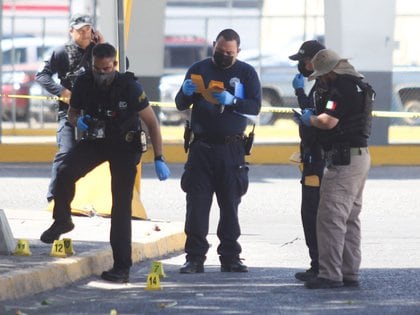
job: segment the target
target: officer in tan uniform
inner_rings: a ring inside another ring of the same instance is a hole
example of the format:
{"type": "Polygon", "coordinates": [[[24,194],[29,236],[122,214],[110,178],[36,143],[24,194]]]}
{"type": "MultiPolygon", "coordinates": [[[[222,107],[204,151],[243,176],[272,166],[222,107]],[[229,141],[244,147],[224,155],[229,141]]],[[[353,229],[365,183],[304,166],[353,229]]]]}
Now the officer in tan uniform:
{"type": "Polygon", "coordinates": [[[368,84],[362,81],[362,77],[346,59],[340,58],[333,50],[325,49],[318,52],[312,60],[315,72],[308,78],[312,79],[319,78],[322,84],[322,89],[317,97],[316,112],[309,110],[305,110],[300,118],[304,125],[317,128],[319,140],[323,147],[326,160],[326,169],[321,183],[320,196],[317,219],[317,236],[319,256],[319,275],[305,282],[305,286],[310,289],[333,288],[345,286],[359,286],[358,276],[361,259],[361,234],[359,217],[362,206],[362,196],[370,165],[370,158],[367,142],[370,135],[372,102],[373,91],[368,84]]]}

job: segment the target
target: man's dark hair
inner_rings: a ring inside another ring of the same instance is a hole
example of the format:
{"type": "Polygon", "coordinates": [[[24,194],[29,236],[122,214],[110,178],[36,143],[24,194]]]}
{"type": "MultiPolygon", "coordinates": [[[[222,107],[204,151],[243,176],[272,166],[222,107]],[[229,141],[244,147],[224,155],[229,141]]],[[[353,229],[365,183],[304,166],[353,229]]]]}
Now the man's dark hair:
{"type": "Polygon", "coordinates": [[[219,38],[223,37],[226,41],[230,41],[235,40],[237,43],[238,48],[240,45],[240,37],[238,33],[232,29],[224,29],[217,35],[216,40],[216,41],[220,39],[219,38]]]}
{"type": "Polygon", "coordinates": [[[101,43],[96,45],[95,45],[92,51],[92,56],[96,58],[102,59],[103,58],[115,58],[117,53],[115,47],[108,43],[101,43]]]}

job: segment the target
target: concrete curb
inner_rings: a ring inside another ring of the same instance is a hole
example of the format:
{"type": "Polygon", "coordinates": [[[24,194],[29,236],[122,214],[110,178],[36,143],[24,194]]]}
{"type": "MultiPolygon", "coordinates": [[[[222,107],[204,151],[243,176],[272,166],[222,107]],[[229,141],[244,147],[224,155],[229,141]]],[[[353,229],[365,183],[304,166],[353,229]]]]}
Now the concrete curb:
{"type": "MultiPolygon", "coordinates": [[[[113,263],[112,252],[110,248],[105,250],[94,250],[78,255],[60,259],[46,264],[42,266],[21,270],[11,271],[0,276],[0,301],[11,299],[17,299],[28,295],[37,293],[66,285],[78,280],[94,275],[99,275],[102,271],[110,269],[113,263]]],[[[147,243],[139,243],[133,242],[132,246],[133,258],[133,263],[160,257],[183,249],[185,241],[185,234],[182,232],[177,232],[154,240],[147,243]]]]}
{"type": "MultiPolygon", "coordinates": [[[[57,149],[55,143],[47,144],[0,144],[0,162],[11,163],[51,163],[57,149]]],[[[372,161],[372,166],[387,165],[420,165],[420,145],[400,145],[370,146],[369,149],[371,153],[372,161]]],[[[290,156],[295,152],[299,151],[299,144],[261,144],[254,145],[251,155],[247,157],[247,161],[254,164],[290,164],[290,156]]],[[[185,163],[187,156],[184,151],[183,144],[177,143],[164,143],[164,150],[165,158],[168,163],[185,163]]],[[[142,163],[149,163],[153,162],[153,153],[151,149],[142,156],[142,163]]]]}

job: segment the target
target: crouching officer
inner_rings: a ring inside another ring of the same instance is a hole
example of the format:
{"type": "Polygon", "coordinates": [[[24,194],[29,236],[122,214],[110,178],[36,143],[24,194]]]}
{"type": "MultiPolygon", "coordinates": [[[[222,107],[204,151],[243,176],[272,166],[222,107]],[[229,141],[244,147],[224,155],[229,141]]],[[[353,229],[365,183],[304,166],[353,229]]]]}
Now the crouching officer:
{"type": "Polygon", "coordinates": [[[142,88],[131,73],[120,73],[116,71],[116,50],[112,45],[106,43],[96,45],[93,50],[93,69],[80,76],[76,81],[73,91],[68,114],[69,122],[83,132],[84,136],[68,154],[60,167],[58,171],[55,201],[53,212],[54,224],[41,235],[41,242],[50,243],[59,238],[61,234],[71,231],[74,227],[71,218],[71,209],[70,205],[75,194],[75,182],[106,160],[110,164],[112,199],[110,243],[113,251],[114,264],[111,270],[102,272],[101,278],[114,282],[128,282],[129,276],[129,270],[132,264],[131,253],[131,219],[133,188],[136,175],[136,166],[140,160],[142,152],[142,144],[140,140],[141,125],[139,117],[146,124],[150,134],[155,157],[155,167],[158,178],[163,181],[168,178],[170,173],[162,154],[162,142],[159,124],[154,113],[142,88]],[[84,115],[80,115],[83,110],[84,115]]]}
{"type": "Polygon", "coordinates": [[[370,134],[372,115],[372,104],[374,92],[368,83],[362,81],[363,76],[345,59],[340,58],[333,50],[325,49],[318,52],[312,60],[314,72],[309,79],[319,78],[326,89],[317,101],[316,108],[317,116],[310,110],[306,110],[301,117],[302,121],[305,125],[315,127],[318,133],[318,138],[322,145],[326,156],[326,169],[321,183],[320,196],[317,219],[317,235],[319,258],[319,275],[305,282],[306,287],[312,289],[333,288],[345,286],[358,286],[359,269],[361,260],[361,235],[359,215],[361,211],[363,190],[370,166],[370,157],[367,144],[370,134]]]}
{"type": "Polygon", "coordinates": [[[186,75],[185,80],[175,99],[177,110],[185,110],[192,106],[191,125],[194,139],[189,148],[189,155],[181,181],[181,187],[186,193],[187,203],[185,229],[187,237],[185,245],[186,262],[180,270],[181,273],[204,273],[204,263],[209,246],[206,238],[209,230],[209,215],[214,193],[220,208],[220,216],[217,232],[220,243],[217,249],[221,264],[221,272],[248,272],[247,267],[240,260],[241,247],[237,240],[241,235],[238,214],[238,207],[248,187],[248,168],[245,162],[246,147],[244,135],[248,120],[243,114],[258,115],[261,105],[261,88],[257,73],[250,65],[236,59],[240,49],[240,37],[233,29],[225,29],[217,36],[213,49],[213,57],[205,59],[191,66],[186,75]],[[221,88],[217,91],[199,90],[197,85],[190,79],[195,76],[203,79],[202,85],[208,88],[212,83],[221,88]]]}

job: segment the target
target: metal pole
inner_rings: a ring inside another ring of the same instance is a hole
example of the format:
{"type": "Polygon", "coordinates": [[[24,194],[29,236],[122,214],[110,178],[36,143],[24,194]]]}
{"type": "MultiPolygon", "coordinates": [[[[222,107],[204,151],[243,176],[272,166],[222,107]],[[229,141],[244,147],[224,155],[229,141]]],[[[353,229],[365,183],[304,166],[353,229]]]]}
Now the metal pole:
{"type": "Polygon", "coordinates": [[[118,39],[118,44],[119,64],[119,71],[122,73],[126,71],[126,62],[125,47],[125,43],[124,22],[124,0],[117,0],[118,4],[117,10],[118,20],[118,31],[117,35],[118,39]]]}
{"type": "Polygon", "coordinates": [[[303,41],[306,41],[307,39],[307,21],[308,23],[307,18],[308,20],[307,11],[307,1],[305,0],[304,3],[304,28],[303,37],[303,41]]]}
{"type": "MultiPolygon", "coordinates": [[[[0,97],[0,143],[2,143],[2,129],[3,111],[3,98],[0,97]]],[[[2,71],[3,62],[2,53],[0,53],[0,78],[4,77],[3,76],[2,71]]],[[[0,13],[1,21],[3,21],[3,2],[4,1],[0,0],[0,13]]],[[[3,34],[2,23],[0,23],[0,38],[3,38],[3,34]]],[[[0,80],[0,95],[2,91],[2,80],[0,80]]]]}

